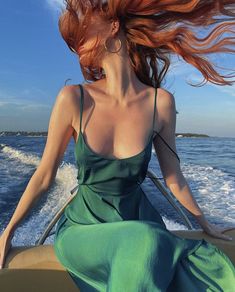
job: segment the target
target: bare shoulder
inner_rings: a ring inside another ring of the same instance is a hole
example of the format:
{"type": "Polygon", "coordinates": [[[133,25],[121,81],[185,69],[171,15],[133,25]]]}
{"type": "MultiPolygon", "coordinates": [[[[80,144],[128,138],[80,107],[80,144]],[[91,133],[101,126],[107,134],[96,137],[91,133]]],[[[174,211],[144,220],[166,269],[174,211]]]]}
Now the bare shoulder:
{"type": "Polygon", "coordinates": [[[63,116],[70,120],[71,125],[75,130],[76,128],[77,120],[79,120],[80,110],[80,104],[81,94],[80,89],[78,85],[66,85],[60,89],[59,93],[56,98],[56,102],[60,109],[61,107],[61,114],[63,111],[63,116]]]}
{"type": "Polygon", "coordinates": [[[176,111],[175,106],[176,108],[175,102],[175,98],[173,94],[167,90],[163,88],[159,88],[158,91],[158,99],[157,106],[158,114],[161,120],[164,120],[169,119],[170,116],[175,115],[176,111]]]}
{"type": "Polygon", "coordinates": [[[69,142],[72,136],[74,131],[72,121],[73,123],[74,111],[74,105],[75,99],[77,95],[73,87],[68,85],[61,88],[56,96],[55,101],[50,117],[48,128],[48,133],[45,147],[37,172],[39,174],[40,180],[42,179],[44,184],[49,185],[52,180],[55,176],[60,163],[69,142]]]}
{"type": "Polygon", "coordinates": [[[74,103],[78,103],[78,102],[80,99],[80,91],[78,85],[65,85],[65,86],[61,88],[57,97],[58,101],[64,104],[65,105],[73,105],[74,103]]]}
{"type": "Polygon", "coordinates": [[[173,94],[167,90],[163,88],[159,87],[157,93],[156,111],[156,115],[155,124],[156,124],[155,131],[160,132],[162,131],[164,126],[167,124],[169,124],[172,119],[174,119],[174,117],[176,112],[175,107],[175,99],[173,94]]]}
{"type": "Polygon", "coordinates": [[[169,109],[173,107],[174,109],[175,105],[175,99],[173,94],[169,91],[163,88],[158,88],[158,94],[157,99],[158,97],[158,105],[161,109],[165,109],[166,111],[167,107],[169,109]]]}

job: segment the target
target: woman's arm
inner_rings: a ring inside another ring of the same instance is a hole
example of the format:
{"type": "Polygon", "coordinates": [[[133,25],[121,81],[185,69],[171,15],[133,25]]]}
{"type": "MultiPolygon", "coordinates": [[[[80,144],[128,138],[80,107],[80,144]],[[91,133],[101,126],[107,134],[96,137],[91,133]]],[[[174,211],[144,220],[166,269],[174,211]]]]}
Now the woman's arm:
{"type": "Polygon", "coordinates": [[[52,110],[49,123],[47,140],[43,154],[39,165],[30,180],[23,194],[20,199],[12,217],[4,231],[7,236],[12,237],[15,230],[19,224],[24,218],[32,207],[38,200],[41,195],[47,190],[53,181],[56,175],[58,167],[68,144],[73,133],[72,123],[73,105],[74,94],[71,86],[65,86],[60,91],[56,98],[56,100],[52,110]]]}
{"type": "MultiPolygon", "coordinates": [[[[216,236],[221,238],[228,239],[228,237],[224,235],[219,233],[218,229],[212,231],[212,226],[206,219],[202,211],[198,205],[186,180],[181,170],[179,161],[172,151],[168,148],[160,138],[159,138],[157,134],[153,142],[156,154],[157,155],[162,174],[166,185],[182,205],[195,217],[197,221],[204,230],[212,235],[216,236]]],[[[158,96],[158,111],[159,115],[156,122],[161,123],[162,127],[159,133],[174,151],[177,153],[176,148],[175,138],[176,120],[176,113],[175,100],[173,95],[166,90],[162,89],[158,92],[162,92],[158,96]]]]}

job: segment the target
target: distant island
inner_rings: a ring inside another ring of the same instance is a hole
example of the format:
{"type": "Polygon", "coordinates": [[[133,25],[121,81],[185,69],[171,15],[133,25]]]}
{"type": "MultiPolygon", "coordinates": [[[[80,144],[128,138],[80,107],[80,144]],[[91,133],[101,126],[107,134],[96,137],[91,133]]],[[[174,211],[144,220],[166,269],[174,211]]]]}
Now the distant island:
{"type": "Polygon", "coordinates": [[[48,131],[43,132],[39,132],[23,131],[0,131],[0,136],[47,136],[48,131]]]}
{"type": "MultiPolygon", "coordinates": [[[[43,136],[47,136],[48,132],[46,131],[41,131],[43,132],[37,131],[39,132],[23,131],[0,131],[0,136],[39,136],[37,137],[43,136]]],[[[210,136],[205,134],[187,133],[177,133],[174,135],[178,138],[187,137],[210,137],[210,136]]]]}
{"type": "Polygon", "coordinates": [[[176,137],[178,138],[185,137],[211,137],[209,135],[203,134],[189,133],[176,133],[176,137]]]}

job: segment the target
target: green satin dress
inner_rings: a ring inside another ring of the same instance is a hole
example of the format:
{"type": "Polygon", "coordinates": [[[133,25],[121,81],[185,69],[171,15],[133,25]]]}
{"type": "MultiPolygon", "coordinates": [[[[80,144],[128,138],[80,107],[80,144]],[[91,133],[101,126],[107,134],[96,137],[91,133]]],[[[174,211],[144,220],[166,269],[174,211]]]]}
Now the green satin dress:
{"type": "MultiPolygon", "coordinates": [[[[54,243],[55,252],[58,259],[68,272],[81,292],[155,292],[159,291],[176,292],[189,292],[216,291],[235,292],[235,267],[227,256],[214,245],[204,240],[184,239],[175,235],[169,231],[157,210],[152,206],[141,187],[141,183],[145,179],[149,162],[151,157],[153,136],[153,128],[145,148],[138,154],[127,158],[119,159],[105,157],[93,151],[86,142],[81,130],[84,92],[83,87],[79,84],[81,92],[80,121],[80,130],[74,153],[78,168],[78,181],[79,187],[77,193],[73,199],[66,207],[57,224],[54,243]]],[[[153,121],[154,123],[157,88],[155,92],[153,121]]]]}

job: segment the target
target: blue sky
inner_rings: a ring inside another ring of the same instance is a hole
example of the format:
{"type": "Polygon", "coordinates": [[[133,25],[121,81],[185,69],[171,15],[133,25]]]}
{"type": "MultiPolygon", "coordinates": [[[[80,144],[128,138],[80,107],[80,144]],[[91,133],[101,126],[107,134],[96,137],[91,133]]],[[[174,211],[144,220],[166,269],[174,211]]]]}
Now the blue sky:
{"type": "MultiPolygon", "coordinates": [[[[62,0],[43,0],[39,1],[31,0],[24,1],[13,0],[1,2],[0,31],[1,38],[0,57],[0,131],[16,131],[20,130],[31,131],[47,131],[49,119],[56,96],[67,78],[72,79],[66,84],[77,84],[84,81],[80,68],[77,56],[70,51],[60,35],[57,23],[62,0]]],[[[186,132],[207,134],[211,136],[226,137],[235,137],[235,86],[219,86],[211,83],[199,88],[188,85],[186,82],[199,83],[203,78],[200,72],[177,56],[172,56],[172,63],[165,82],[162,86],[174,94],[176,102],[177,116],[176,132],[186,132]]],[[[211,54],[210,59],[220,66],[228,68],[235,68],[235,58],[233,54],[211,54]]],[[[219,71],[227,75],[229,71],[219,71]]]]}

